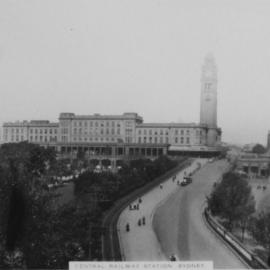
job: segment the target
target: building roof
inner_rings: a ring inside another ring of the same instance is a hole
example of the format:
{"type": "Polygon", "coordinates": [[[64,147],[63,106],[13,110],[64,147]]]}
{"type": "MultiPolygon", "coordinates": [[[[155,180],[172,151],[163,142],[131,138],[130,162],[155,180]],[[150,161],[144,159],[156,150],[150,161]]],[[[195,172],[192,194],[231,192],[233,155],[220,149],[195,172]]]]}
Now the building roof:
{"type": "Polygon", "coordinates": [[[93,120],[91,119],[96,120],[96,119],[100,120],[105,119],[103,120],[111,119],[109,120],[117,119],[115,120],[130,119],[136,119],[141,121],[144,119],[136,113],[130,112],[126,112],[128,113],[124,113],[121,115],[103,115],[95,113],[96,114],[90,115],[76,115],[73,113],[60,113],[59,119],[69,119],[86,120],[88,119],[93,120]]]}
{"type": "Polygon", "coordinates": [[[23,121],[9,122],[3,123],[3,127],[21,127],[19,128],[26,127],[58,127],[59,125],[59,123],[51,122],[47,120],[32,120],[30,121],[23,121]]]}
{"type": "Polygon", "coordinates": [[[207,126],[203,124],[189,123],[143,123],[141,124],[137,124],[136,127],[139,128],[173,128],[183,127],[184,128],[203,128],[207,127],[207,126]]]}

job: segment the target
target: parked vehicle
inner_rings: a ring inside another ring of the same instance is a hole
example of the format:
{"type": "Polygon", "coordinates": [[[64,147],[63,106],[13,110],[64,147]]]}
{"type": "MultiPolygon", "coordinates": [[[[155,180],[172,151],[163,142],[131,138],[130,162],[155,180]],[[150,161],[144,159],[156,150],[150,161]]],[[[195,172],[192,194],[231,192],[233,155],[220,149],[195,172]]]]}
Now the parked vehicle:
{"type": "Polygon", "coordinates": [[[181,181],[181,186],[185,186],[191,183],[192,183],[192,178],[190,176],[186,176],[185,178],[184,176],[182,183],[181,181]]]}

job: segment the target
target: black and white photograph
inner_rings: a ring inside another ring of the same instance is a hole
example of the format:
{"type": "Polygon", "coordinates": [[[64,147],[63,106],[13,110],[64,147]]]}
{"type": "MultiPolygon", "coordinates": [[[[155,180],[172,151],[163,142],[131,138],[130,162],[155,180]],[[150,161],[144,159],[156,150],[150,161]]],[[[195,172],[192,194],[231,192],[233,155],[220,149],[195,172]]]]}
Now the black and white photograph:
{"type": "Polygon", "coordinates": [[[176,269],[270,269],[270,0],[0,0],[0,269],[50,269],[91,270],[106,269],[161,270],[176,269]]]}

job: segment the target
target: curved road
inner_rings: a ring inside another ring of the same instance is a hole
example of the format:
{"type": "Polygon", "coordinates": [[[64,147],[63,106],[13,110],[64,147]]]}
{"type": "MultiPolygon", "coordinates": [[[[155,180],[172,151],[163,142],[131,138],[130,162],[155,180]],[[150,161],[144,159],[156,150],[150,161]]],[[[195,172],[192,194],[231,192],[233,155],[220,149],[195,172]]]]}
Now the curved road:
{"type": "Polygon", "coordinates": [[[163,252],[167,258],[170,254],[175,254],[181,260],[209,260],[214,262],[214,268],[247,268],[232,252],[226,245],[209,230],[202,218],[202,205],[205,200],[206,196],[210,192],[214,182],[219,178],[228,165],[225,160],[209,163],[196,173],[193,178],[193,183],[180,189],[166,200],[155,212],[153,223],[153,227],[155,231],[163,252]]]}
{"type": "MultiPolygon", "coordinates": [[[[168,260],[168,257],[163,254],[157,238],[153,230],[152,223],[153,215],[158,205],[169,198],[172,194],[178,192],[178,190],[182,188],[177,184],[177,180],[173,181],[171,177],[165,180],[164,181],[161,186],[157,186],[150,191],[146,193],[141,197],[142,203],[138,203],[138,197],[132,204],[132,206],[139,204],[139,210],[130,210],[128,206],[121,214],[118,220],[117,226],[120,248],[121,250],[122,260],[131,261],[157,261],[168,260]],[[139,226],[138,222],[141,218],[145,217],[146,223],[144,226],[139,226]],[[126,224],[128,223],[130,227],[130,231],[126,232],[126,224]]],[[[184,170],[187,174],[194,172],[198,167],[198,162],[204,164],[206,160],[198,160],[193,160],[192,164],[176,174],[178,179],[182,179],[184,175],[184,170]]]]}

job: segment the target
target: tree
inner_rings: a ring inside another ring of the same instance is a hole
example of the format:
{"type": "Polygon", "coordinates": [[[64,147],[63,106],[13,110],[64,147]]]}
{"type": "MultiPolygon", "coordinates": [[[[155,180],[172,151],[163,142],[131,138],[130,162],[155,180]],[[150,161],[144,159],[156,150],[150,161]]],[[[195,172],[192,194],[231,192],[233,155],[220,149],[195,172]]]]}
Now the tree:
{"type": "Polygon", "coordinates": [[[267,151],[266,150],[264,146],[260,144],[256,144],[253,148],[252,151],[254,153],[259,154],[263,154],[267,151]]]}
{"type": "MultiPolygon", "coordinates": [[[[0,249],[4,249],[8,251],[7,256],[3,259],[8,263],[16,263],[15,256],[23,251],[28,244],[29,236],[33,234],[34,225],[45,223],[49,220],[47,215],[45,219],[34,220],[36,215],[44,213],[44,209],[49,206],[53,194],[49,194],[44,188],[44,179],[42,176],[55,161],[55,152],[50,149],[46,149],[36,145],[24,142],[22,143],[12,143],[2,145],[0,149],[0,214],[0,241],[3,245],[0,249]],[[35,211],[35,205],[39,205],[38,212],[35,211]]],[[[38,236],[35,241],[40,241],[40,234],[38,236]]],[[[7,265],[11,267],[12,265],[7,265]]]]}
{"type": "Polygon", "coordinates": [[[250,228],[250,230],[253,236],[256,241],[267,249],[268,255],[268,265],[270,265],[270,213],[265,214],[265,213],[261,212],[258,216],[253,218],[252,221],[250,228]]]}
{"type": "Polygon", "coordinates": [[[214,189],[211,194],[207,199],[208,203],[208,207],[213,215],[217,215],[227,220],[228,224],[228,229],[232,230],[234,223],[239,222],[243,235],[246,227],[246,222],[249,217],[255,210],[255,202],[251,192],[251,188],[246,180],[237,174],[230,172],[224,175],[222,181],[214,187],[214,189]]]}

